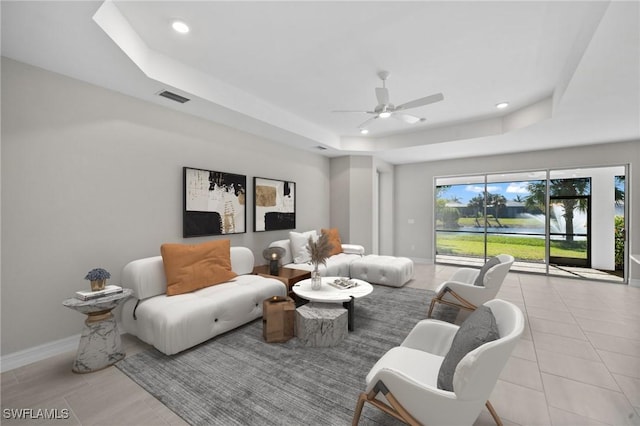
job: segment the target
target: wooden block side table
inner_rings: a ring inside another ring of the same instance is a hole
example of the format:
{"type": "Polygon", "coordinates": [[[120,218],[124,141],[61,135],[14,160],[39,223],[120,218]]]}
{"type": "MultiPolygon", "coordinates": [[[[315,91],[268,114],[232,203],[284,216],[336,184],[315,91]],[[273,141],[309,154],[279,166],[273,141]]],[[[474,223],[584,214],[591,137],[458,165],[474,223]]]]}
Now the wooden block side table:
{"type": "Polygon", "coordinates": [[[115,319],[111,311],[131,295],[132,289],[123,289],[123,293],[118,293],[95,299],[85,301],[73,298],[63,301],[64,306],[87,315],[72,370],[77,373],[89,373],[105,368],[119,361],[125,357],[115,319]]]}
{"type": "Polygon", "coordinates": [[[297,269],[280,267],[277,275],[271,275],[269,269],[269,265],[260,265],[255,267],[252,273],[266,277],[278,279],[286,285],[288,289],[288,294],[291,298],[294,295],[292,291],[292,286],[302,280],[310,278],[311,274],[310,271],[308,271],[297,269]]]}
{"type": "Polygon", "coordinates": [[[292,298],[279,296],[275,296],[263,301],[263,337],[266,342],[271,343],[286,342],[294,336],[295,304],[292,298]]]}

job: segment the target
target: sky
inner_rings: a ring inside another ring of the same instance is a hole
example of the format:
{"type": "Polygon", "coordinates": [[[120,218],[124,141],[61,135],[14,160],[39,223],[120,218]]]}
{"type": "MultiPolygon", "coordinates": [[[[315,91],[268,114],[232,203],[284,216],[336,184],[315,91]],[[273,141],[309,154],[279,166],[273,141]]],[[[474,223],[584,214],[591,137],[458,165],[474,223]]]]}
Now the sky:
{"type": "MultiPolygon", "coordinates": [[[[497,195],[495,194],[503,195],[508,201],[512,201],[515,197],[519,196],[523,199],[530,194],[527,188],[529,182],[509,182],[505,183],[489,183],[487,186],[487,191],[492,194],[497,195]]],[[[456,197],[461,203],[465,204],[472,198],[484,192],[484,184],[466,184],[464,185],[453,185],[440,195],[447,200],[456,197]]]]}

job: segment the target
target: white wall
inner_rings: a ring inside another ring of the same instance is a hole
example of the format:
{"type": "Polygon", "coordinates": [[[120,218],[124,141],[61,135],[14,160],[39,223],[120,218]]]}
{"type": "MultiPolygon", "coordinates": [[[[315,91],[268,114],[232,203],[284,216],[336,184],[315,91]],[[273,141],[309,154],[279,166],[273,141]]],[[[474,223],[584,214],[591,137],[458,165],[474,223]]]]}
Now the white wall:
{"type": "MultiPolygon", "coordinates": [[[[434,261],[433,232],[433,198],[434,177],[443,176],[533,170],[560,168],[607,166],[630,164],[630,170],[626,180],[630,196],[626,201],[629,207],[628,232],[631,253],[640,252],[640,196],[632,196],[640,187],[640,141],[582,146],[577,148],[537,151],[521,154],[512,154],[400,165],[395,165],[395,255],[434,261]]],[[[632,263],[629,277],[635,281],[640,280],[640,265],[632,263]]]]}
{"type": "Polygon", "coordinates": [[[349,213],[350,227],[349,242],[363,245],[365,249],[365,253],[373,253],[373,210],[378,207],[374,205],[374,188],[375,170],[373,167],[373,158],[369,156],[350,156],[350,175],[351,177],[349,213]]]}
{"type": "Polygon", "coordinates": [[[382,255],[394,255],[394,174],[395,176],[394,166],[380,160],[374,160],[374,164],[378,177],[378,201],[377,205],[378,219],[378,225],[377,229],[378,235],[378,253],[382,255]]]}
{"type": "Polygon", "coordinates": [[[350,218],[349,214],[351,177],[350,176],[350,157],[346,156],[344,157],[331,158],[330,163],[330,226],[339,230],[342,239],[344,243],[353,243],[349,240],[350,230],[350,218]]]}
{"type": "Polygon", "coordinates": [[[615,176],[619,172],[619,168],[596,168],[589,170],[592,178],[591,183],[591,194],[593,194],[591,201],[591,236],[592,240],[591,255],[592,267],[605,270],[615,270],[615,223],[612,219],[615,215],[615,176]]]}
{"type": "Polygon", "coordinates": [[[182,167],[186,166],[247,175],[247,233],[218,238],[230,238],[232,244],[251,247],[258,263],[264,263],[260,253],[271,241],[289,236],[287,231],[252,233],[253,176],[295,181],[297,191],[297,225],[299,230],[316,229],[329,226],[329,160],[317,154],[294,149],[225,127],[7,59],[2,57],[2,133],[1,172],[2,194],[1,287],[2,354],[9,354],[78,334],[82,329],[83,316],[62,306],[60,302],[90,285],[83,277],[92,267],[104,267],[112,273],[111,284],[119,283],[121,269],[130,260],[159,254],[159,246],[165,242],[199,243],[209,238],[182,239],[182,167]]]}
{"type": "Polygon", "coordinates": [[[340,231],[343,242],[363,245],[367,254],[393,254],[393,201],[394,166],[374,157],[373,156],[345,156],[331,159],[331,221],[332,227],[337,227],[340,231]]]}
{"type": "Polygon", "coordinates": [[[373,242],[372,233],[374,220],[372,212],[374,198],[374,172],[372,168],[373,160],[371,156],[346,156],[331,159],[331,226],[338,228],[343,243],[359,244],[364,247],[366,253],[372,253],[373,242]]]}

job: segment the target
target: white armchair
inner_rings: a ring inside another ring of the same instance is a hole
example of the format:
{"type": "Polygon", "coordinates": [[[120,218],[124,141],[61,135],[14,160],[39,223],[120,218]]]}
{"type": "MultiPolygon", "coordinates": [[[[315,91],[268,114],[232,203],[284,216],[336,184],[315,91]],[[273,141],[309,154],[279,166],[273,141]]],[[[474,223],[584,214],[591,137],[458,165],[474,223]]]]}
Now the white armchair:
{"type": "Polygon", "coordinates": [[[416,325],[399,347],[392,348],[374,365],[366,378],[366,389],[359,397],[352,424],[357,426],[365,402],[410,425],[428,424],[433,425],[472,425],[486,404],[497,425],[503,424],[488,400],[500,374],[524,329],[524,317],[520,309],[511,303],[496,299],[485,303],[494,316],[499,333],[499,339],[485,343],[463,356],[455,368],[453,376],[453,391],[442,390],[438,386],[439,372],[459,327],[442,321],[430,319],[423,320],[416,325]]]}
{"type": "Polygon", "coordinates": [[[487,301],[495,298],[502,285],[509,270],[514,261],[514,257],[506,254],[502,254],[495,257],[500,263],[494,265],[490,260],[481,269],[465,268],[461,268],[456,271],[449,280],[444,282],[435,289],[436,294],[431,301],[427,317],[431,318],[432,313],[436,303],[440,303],[472,311],[487,301]],[[473,284],[482,273],[482,285],[473,284]]]}

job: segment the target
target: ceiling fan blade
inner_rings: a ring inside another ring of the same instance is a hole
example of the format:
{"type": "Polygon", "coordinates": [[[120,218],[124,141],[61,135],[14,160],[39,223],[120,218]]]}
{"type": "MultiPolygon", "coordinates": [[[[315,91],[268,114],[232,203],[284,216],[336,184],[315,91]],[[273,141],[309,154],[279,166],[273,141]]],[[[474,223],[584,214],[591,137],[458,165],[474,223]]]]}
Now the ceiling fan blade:
{"type": "Polygon", "coordinates": [[[389,96],[388,89],[386,88],[376,88],[375,91],[376,91],[376,95],[378,102],[379,105],[387,105],[389,102],[389,96]]]}
{"type": "Polygon", "coordinates": [[[378,117],[377,115],[373,117],[360,124],[358,127],[359,129],[363,129],[371,122],[377,119],[378,117]]]}
{"type": "Polygon", "coordinates": [[[373,114],[377,114],[373,111],[369,111],[355,110],[334,110],[330,112],[337,113],[360,113],[373,114]]]}
{"type": "Polygon", "coordinates": [[[398,120],[405,122],[405,123],[414,124],[421,121],[426,121],[424,120],[426,119],[407,114],[395,113],[394,113],[390,116],[398,120]]]}
{"type": "Polygon", "coordinates": [[[408,102],[398,106],[395,109],[396,111],[419,107],[422,106],[441,101],[444,99],[442,93],[435,94],[408,102]]]}

